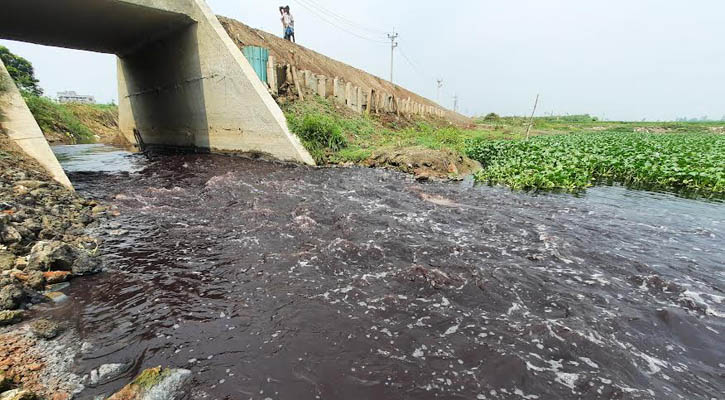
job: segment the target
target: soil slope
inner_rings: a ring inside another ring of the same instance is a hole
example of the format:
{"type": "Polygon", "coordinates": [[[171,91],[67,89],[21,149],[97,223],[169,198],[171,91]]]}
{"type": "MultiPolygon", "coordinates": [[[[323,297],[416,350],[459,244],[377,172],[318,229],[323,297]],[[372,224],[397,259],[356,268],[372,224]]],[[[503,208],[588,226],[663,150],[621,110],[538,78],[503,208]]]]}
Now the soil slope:
{"type": "MultiPolygon", "coordinates": [[[[410,98],[422,104],[444,108],[434,102],[399,86],[359,69],[338,61],[269,33],[252,28],[238,21],[222,16],[218,16],[219,21],[240,49],[246,46],[256,46],[268,48],[271,55],[275,57],[277,63],[294,65],[300,70],[307,70],[330,77],[339,77],[360,87],[371,88],[379,92],[387,92],[398,98],[405,99],[410,98]]],[[[446,118],[452,122],[463,125],[468,125],[473,122],[470,118],[446,109],[446,118]]]]}

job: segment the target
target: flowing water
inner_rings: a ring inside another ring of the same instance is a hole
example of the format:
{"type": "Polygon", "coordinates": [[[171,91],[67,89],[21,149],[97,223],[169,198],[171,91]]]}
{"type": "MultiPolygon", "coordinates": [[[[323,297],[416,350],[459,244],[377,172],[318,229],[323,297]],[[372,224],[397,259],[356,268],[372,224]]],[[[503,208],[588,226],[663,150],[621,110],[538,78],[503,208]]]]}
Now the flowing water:
{"type": "Polygon", "coordinates": [[[216,155],[181,154],[146,157],[94,146],[63,147],[63,160],[79,193],[116,205],[121,214],[100,228],[107,272],[74,281],[66,291],[71,299],[53,312],[72,322],[88,349],[76,362],[77,373],[84,374],[104,363],[129,362],[134,366],[118,380],[82,392],[88,398],[120,388],[142,369],[158,365],[189,368],[195,377],[188,399],[631,399],[722,399],[725,392],[725,255],[725,204],[683,199],[668,195],[610,187],[593,188],[584,195],[531,195],[464,183],[416,183],[411,177],[391,171],[355,168],[312,168],[216,155]]]}

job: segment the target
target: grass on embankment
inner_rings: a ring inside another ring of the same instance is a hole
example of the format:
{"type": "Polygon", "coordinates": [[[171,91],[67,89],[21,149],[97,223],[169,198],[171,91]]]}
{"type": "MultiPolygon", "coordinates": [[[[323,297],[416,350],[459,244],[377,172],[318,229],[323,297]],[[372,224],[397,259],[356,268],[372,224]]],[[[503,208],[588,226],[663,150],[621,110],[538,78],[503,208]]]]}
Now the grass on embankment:
{"type": "Polygon", "coordinates": [[[375,116],[355,113],[319,97],[315,97],[308,100],[282,104],[291,131],[298,135],[318,163],[329,163],[362,162],[377,152],[392,148],[422,148],[434,150],[452,150],[462,155],[467,139],[493,138],[490,132],[474,129],[463,129],[453,126],[442,120],[430,119],[412,119],[399,117],[384,121],[375,116]]]}
{"type": "Polygon", "coordinates": [[[44,134],[51,141],[71,144],[94,143],[96,140],[97,127],[88,127],[95,123],[104,124],[109,121],[116,121],[118,112],[116,105],[90,104],[59,104],[48,98],[34,95],[24,92],[23,96],[30,110],[44,134]]]}

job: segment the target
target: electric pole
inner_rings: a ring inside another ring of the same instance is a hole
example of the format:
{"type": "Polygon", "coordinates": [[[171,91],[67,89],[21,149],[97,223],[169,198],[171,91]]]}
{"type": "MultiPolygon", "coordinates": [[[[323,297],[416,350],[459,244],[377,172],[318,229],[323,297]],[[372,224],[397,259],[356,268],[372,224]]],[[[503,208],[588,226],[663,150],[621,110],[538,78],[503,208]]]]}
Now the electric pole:
{"type": "Polygon", "coordinates": [[[456,93],[453,97],[454,102],[454,106],[453,108],[454,112],[457,112],[458,108],[458,97],[456,93]]]}
{"type": "Polygon", "coordinates": [[[390,78],[390,82],[393,83],[393,68],[394,54],[394,50],[398,45],[399,44],[395,41],[399,34],[395,33],[394,28],[393,29],[392,34],[387,34],[387,36],[391,41],[391,57],[390,78]]]}
{"type": "Polygon", "coordinates": [[[443,84],[443,79],[437,79],[437,96],[436,100],[439,104],[440,102],[440,89],[442,88],[443,84]]]}

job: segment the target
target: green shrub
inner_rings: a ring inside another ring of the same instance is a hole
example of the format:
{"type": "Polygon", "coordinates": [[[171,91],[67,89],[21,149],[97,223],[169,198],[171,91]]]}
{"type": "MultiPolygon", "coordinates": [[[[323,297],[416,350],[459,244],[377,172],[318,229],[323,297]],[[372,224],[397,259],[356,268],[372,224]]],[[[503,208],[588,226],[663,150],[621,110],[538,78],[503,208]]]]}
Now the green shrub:
{"type": "Polygon", "coordinates": [[[27,92],[23,92],[23,96],[30,110],[44,134],[54,132],[67,135],[74,143],[90,143],[94,142],[94,134],[89,128],[82,124],[80,120],[69,110],[61,104],[56,103],[50,99],[43,97],[37,96],[27,92]]]}
{"type": "Polygon", "coordinates": [[[309,113],[301,117],[291,113],[287,115],[289,127],[301,140],[306,149],[310,152],[316,162],[325,162],[328,152],[336,152],[347,146],[347,141],[343,133],[339,122],[330,116],[319,113],[309,113]]]}

